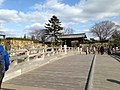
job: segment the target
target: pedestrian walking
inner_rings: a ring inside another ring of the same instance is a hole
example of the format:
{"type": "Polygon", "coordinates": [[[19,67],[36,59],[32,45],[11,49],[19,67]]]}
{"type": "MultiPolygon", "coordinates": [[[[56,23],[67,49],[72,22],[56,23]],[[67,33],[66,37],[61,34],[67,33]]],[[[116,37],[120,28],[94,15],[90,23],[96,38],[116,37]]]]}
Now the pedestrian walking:
{"type": "Polygon", "coordinates": [[[87,56],[89,49],[88,51],[88,47],[85,47],[85,52],[87,56]]]}
{"type": "Polygon", "coordinates": [[[9,68],[10,63],[9,59],[9,55],[7,51],[5,51],[3,46],[1,44],[0,46],[0,90],[1,88],[2,80],[3,80],[5,73],[9,68]]]}
{"type": "Polygon", "coordinates": [[[111,48],[109,46],[107,50],[108,55],[111,55],[111,48]]]}
{"type": "Polygon", "coordinates": [[[79,46],[80,50],[80,54],[82,54],[82,45],[79,46]]]}
{"type": "Polygon", "coordinates": [[[101,45],[100,50],[101,55],[105,54],[104,53],[104,47],[102,46],[101,45]]]}
{"type": "Polygon", "coordinates": [[[98,47],[98,55],[100,52],[100,47],[98,47]]]}
{"type": "Polygon", "coordinates": [[[112,54],[115,54],[115,48],[113,46],[112,50],[112,54]]]}
{"type": "Polygon", "coordinates": [[[96,47],[94,45],[93,50],[93,54],[97,53],[96,52],[96,47]]]}

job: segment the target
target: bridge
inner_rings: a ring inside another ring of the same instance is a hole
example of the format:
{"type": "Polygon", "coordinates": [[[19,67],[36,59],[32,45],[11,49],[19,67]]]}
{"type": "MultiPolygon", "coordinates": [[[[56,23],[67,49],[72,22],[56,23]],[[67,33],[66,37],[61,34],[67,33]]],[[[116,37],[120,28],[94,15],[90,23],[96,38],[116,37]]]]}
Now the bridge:
{"type": "Polygon", "coordinates": [[[105,55],[91,54],[85,55],[84,52],[80,52],[79,48],[68,47],[66,46],[64,47],[59,47],[51,48],[53,47],[45,48],[36,48],[19,50],[15,51],[11,51],[9,52],[11,56],[10,60],[11,62],[10,69],[7,71],[2,87],[5,90],[119,90],[120,88],[120,64],[119,57],[113,56],[108,56],[106,53],[105,55]]]}

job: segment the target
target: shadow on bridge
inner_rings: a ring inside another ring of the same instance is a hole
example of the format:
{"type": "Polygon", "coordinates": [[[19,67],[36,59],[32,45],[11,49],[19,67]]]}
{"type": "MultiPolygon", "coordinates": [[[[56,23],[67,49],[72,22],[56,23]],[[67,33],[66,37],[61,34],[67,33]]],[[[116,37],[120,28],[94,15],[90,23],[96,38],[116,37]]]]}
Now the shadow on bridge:
{"type": "Polygon", "coordinates": [[[120,62],[120,53],[114,53],[116,54],[112,54],[111,57],[112,57],[119,62],[120,62]]]}
{"type": "Polygon", "coordinates": [[[118,84],[120,84],[120,81],[111,79],[107,79],[107,81],[118,84]]]}
{"type": "Polygon", "coordinates": [[[4,88],[0,89],[1,90],[15,90],[17,89],[13,89],[4,88]]]}

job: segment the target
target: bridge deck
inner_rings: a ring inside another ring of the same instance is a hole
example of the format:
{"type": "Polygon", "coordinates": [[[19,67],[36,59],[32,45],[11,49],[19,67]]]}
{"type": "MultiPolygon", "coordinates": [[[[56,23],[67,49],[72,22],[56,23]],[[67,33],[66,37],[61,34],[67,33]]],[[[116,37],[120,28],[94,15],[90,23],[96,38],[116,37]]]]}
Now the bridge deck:
{"type": "Polygon", "coordinates": [[[96,57],[94,70],[93,81],[92,83],[94,84],[91,86],[91,90],[120,90],[120,63],[117,59],[111,58],[113,57],[106,55],[104,55],[100,56],[102,55],[97,55],[96,57]]]}
{"type": "MultiPolygon", "coordinates": [[[[17,77],[8,81],[4,82],[3,87],[8,88],[12,88],[6,90],[84,90],[85,84],[88,74],[88,73],[93,56],[94,55],[74,55],[72,56],[66,57],[62,59],[56,61],[41,67],[25,74],[17,77]]],[[[91,87],[90,85],[91,90],[119,90],[120,88],[120,62],[110,56],[106,55],[96,55],[95,62],[92,77],[93,75],[91,87]]]]}
{"type": "Polygon", "coordinates": [[[86,79],[93,55],[75,55],[73,56],[67,57],[52,63],[51,63],[39,68],[25,74],[17,77],[8,81],[7,81],[3,84],[11,84],[18,85],[23,87],[24,86],[36,87],[43,88],[53,89],[64,90],[72,90],[70,89],[77,90],[82,90],[84,88],[86,79]]]}

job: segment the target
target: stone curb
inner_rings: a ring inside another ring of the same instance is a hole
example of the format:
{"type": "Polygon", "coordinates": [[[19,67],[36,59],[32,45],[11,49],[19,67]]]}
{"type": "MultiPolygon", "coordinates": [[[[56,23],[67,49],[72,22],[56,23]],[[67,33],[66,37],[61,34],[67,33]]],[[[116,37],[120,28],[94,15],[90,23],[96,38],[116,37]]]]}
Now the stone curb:
{"type": "Polygon", "coordinates": [[[85,82],[86,82],[84,89],[85,90],[92,90],[93,82],[94,73],[95,65],[96,55],[94,55],[89,69],[87,78],[85,82]]]}

